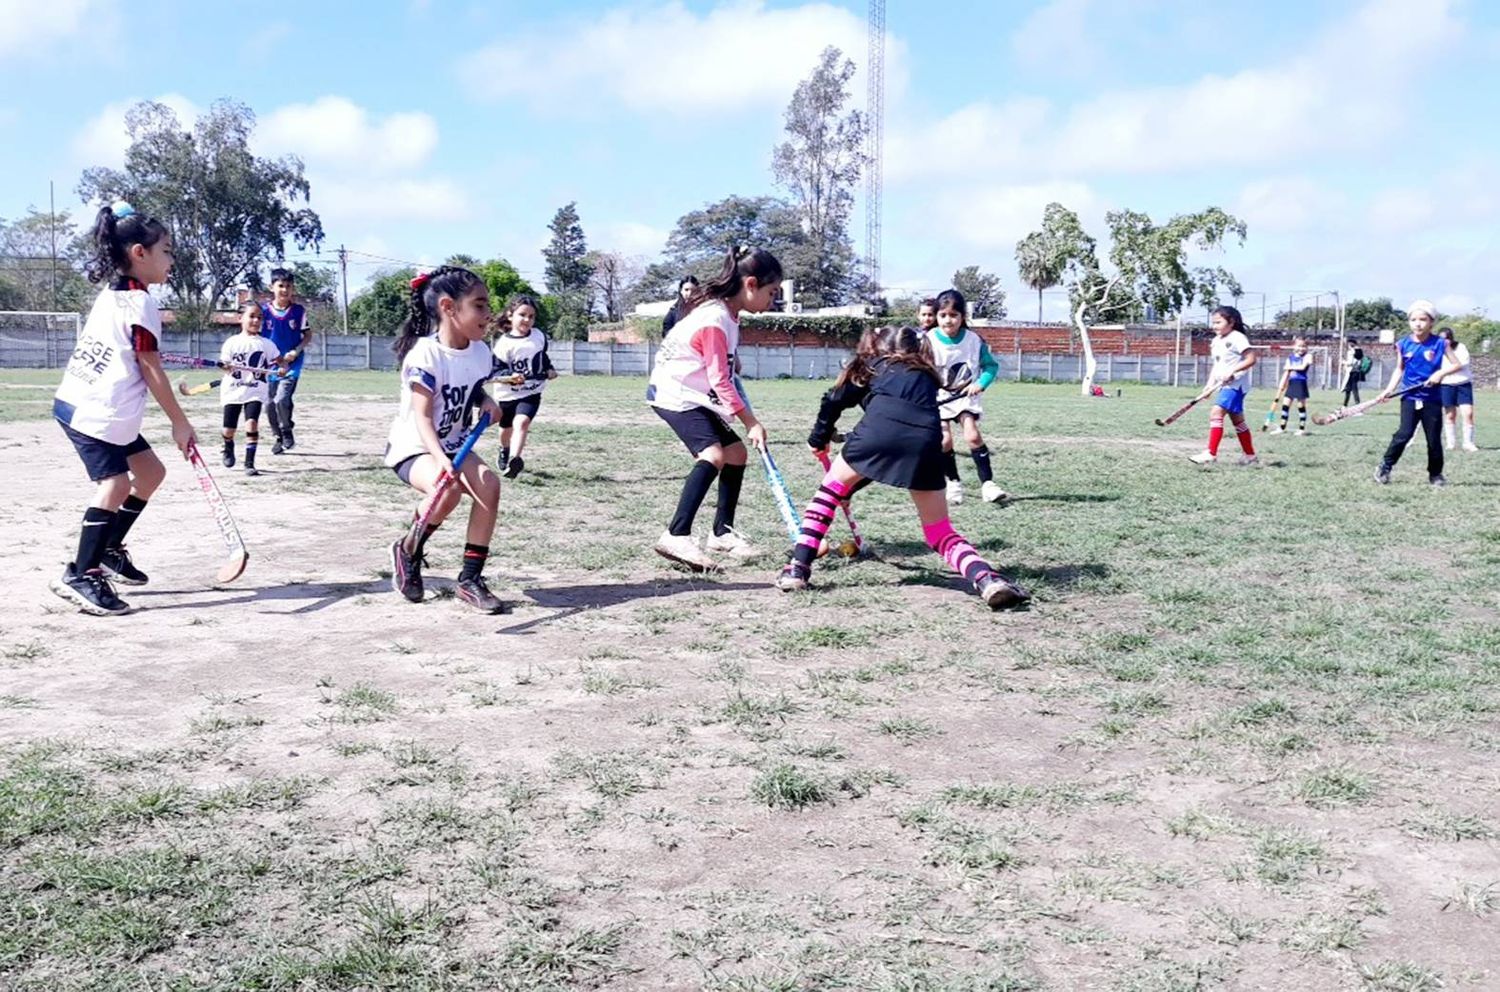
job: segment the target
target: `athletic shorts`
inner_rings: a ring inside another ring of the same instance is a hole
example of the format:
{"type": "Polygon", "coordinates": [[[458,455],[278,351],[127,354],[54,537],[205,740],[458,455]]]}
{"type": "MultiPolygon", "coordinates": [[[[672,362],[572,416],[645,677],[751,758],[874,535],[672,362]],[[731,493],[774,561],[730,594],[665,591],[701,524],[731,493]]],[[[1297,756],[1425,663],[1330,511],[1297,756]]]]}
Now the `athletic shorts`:
{"type": "Polygon", "coordinates": [[[701,407],[695,407],[686,411],[668,411],[653,406],[654,411],[668,424],[695,458],[703,451],[715,445],[728,446],[740,442],[740,438],[723,419],[711,411],[701,407]]]}
{"type": "Polygon", "coordinates": [[[1295,400],[1307,400],[1309,397],[1308,380],[1289,380],[1286,391],[1284,395],[1286,399],[1295,400]]]}
{"type": "Polygon", "coordinates": [[[128,460],[130,456],[150,450],[151,446],[140,434],[132,441],[122,445],[95,438],[81,433],[59,420],[59,424],[75,448],[85,467],[91,481],[97,482],[127,473],[129,469],[128,460]]]}
{"type": "Polygon", "coordinates": [[[1222,409],[1228,414],[1242,414],[1244,410],[1245,398],[1245,391],[1237,388],[1226,388],[1221,389],[1215,399],[1214,404],[1222,409]]]}
{"type": "Polygon", "coordinates": [[[542,393],[538,393],[514,400],[499,402],[501,414],[499,425],[501,429],[512,427],[516,415],[521,415],[534,419],[541,405],[542,393]]]}
{"type": "Polygon", "coordinates": [[[1473,405],[1473,385],[1471,381],[1465,383],[1440,385],[1441,404],[1446,408],[1451,408],[1464,405],[1473,405]]]}
{"type": "Polygon", "coordinates": [[[392,467],[392,470],[401,481],[405,484],[410,485],[410,475],[416,460],[424,456],[422,454],[414,455],[402,460],[392,467]]]}
{"type": "Polygon", "coordinates": [[[236,428],[239,422],[242,409],[246,421],[258,421],[262,410],[262,401],[249,401],[242,404],[224,404],[223,409],[223,428],[232,429],[236,428]]]}

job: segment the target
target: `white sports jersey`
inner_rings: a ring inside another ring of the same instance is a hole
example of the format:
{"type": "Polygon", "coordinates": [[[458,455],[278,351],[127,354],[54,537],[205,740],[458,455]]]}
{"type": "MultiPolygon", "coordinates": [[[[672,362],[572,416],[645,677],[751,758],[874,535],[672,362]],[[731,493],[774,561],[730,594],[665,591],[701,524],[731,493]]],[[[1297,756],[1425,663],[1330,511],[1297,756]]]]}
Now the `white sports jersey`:
{"type": "Polygon", "coordinates": [[[963,413],[982,414],[982,400],[980,394],[968,395],[961,392],[979,379],[984,345],[978,334],[969,329],[962,329],[960,338],[955,342],[947,341],[935,327],[926,334],[942,384],[939,390],[940,412],[942,420],[953,420],[963,413]]]}
{"type": "Polygon", "coordinates": [[[139,283],[130,283],[131,288],[105,289],[97,298],[82,329],[55,398],[54,414],[79,433],[115,444],[127,444],[138,438],[145,411],[147,387],[138,367],[135,327],[143,328],[151,336],[141,344],[155,350],[161,334],[161,318],[157,304],[139,283]]]}
{"type": "Polygon", "coordinates": [[[661,343],[648,387],[647,398],[651,405],[667,411],[682,412],[696,408],[707,408],[729,422],[745,405],[733,382],[733,362],[739,340],[739,323],[721,300],[711,300],[699,305],[676,322],[661,343]]]}
{"type": "Polygon", "coordinates": [[[1440,381],[1440,385],[1457,385],[1472,382],[1471,367],[1471,357],[1468,349],[1463,343],[1458,342],[1451,352],[1452,357],[1460,366],[1457,371],[1446,376],[1440,381]]]}
{"type": "Polygon", "coordinates": [[[1239,331],[1231,331],[1228,335],[1214,337],[1211,347],[1211,352],[1214,362],[1212,376],[1220,381],[1223,388],[1237,389],[1249,393],[1251,386],[1251,381],[1248,371],[1242,371],[1226,379],[1226,373],[1240,363],[1251,347],[1245,334],[1239,331]]]}
{"type": "MultiPolygon", "coordinates": [[[[253,368],[269,368],[281,354],[275,344],[263,336],[246,334],[242,331],[226,340],[221,347],[219,360],[221,364],[241,365],[253,368]]],[[[267,402],[269,398],[269,386],[265,376],[242,371],[225,371],[221,378],[221,405],[240,404],[251,402],[267,402]]]]}
{"type": "Polygon", "coordinates": [[[389,433],[385,464],[392,468],[411,456],[428,453],[418,429],[416,415],[412,407],[412,385],[424,386],[432,395],[431,419],[445,453],[451,456],[461,447],[474,411],[484,400],[483,384],[490,378],[493,362],[491,350],[481,341],[470,342],[466,348],[459,350],[444,347],[434,334],[418,340],[404,358],[401,369],[401,408],[393,422],[389,433]]]}
{"type": "Polygon", "coordinates": [[[551,366],[547,355],[548,339],[540,329],[533,328],[527,337],[517,337],[508,333],[499,335],[492,346],[495,362],[494,375],[498,377],[519,374],[524,375],[527,380],[517,387],[499,380],[491,384],[492,395],[499,402],[513,401],[540,393],[546,385],[546,372],[551,366]]]}

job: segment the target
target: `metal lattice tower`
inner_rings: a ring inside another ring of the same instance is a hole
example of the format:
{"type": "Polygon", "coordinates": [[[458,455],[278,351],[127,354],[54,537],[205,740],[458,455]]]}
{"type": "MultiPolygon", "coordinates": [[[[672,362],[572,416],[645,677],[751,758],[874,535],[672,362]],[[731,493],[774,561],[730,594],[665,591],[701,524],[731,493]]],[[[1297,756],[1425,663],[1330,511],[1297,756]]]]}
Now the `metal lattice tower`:
{"type": "Polygon", "coordinates": [[[877,298],[880,294],[882,226],[882,182],[885,39],[885,0],[870,0],[868,21],[867,94],[866,114],[868,118],[866,176],[866,263],[871,296],[877,298]]]}

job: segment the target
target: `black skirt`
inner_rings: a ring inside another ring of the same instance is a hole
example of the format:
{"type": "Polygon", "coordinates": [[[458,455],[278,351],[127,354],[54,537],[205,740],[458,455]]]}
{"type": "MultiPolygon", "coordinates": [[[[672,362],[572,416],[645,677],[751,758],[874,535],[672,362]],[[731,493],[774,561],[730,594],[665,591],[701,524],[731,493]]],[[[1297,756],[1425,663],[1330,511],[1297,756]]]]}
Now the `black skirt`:
{"type": "Polygon", "coordinates": [[[878,395],[871,398],[864,417],[846,437],[841,453],[844,460],[862,476],[897,488],[920,491],[944,490],[945,482],[941,429],[935,407],[928,408],[878,395]]]}
{"type": "Polygon", "coordinates": [[[1309,398],[1308,380],[1294,380],[1288,380],[1285,397],[1291,400],[1305,400],[1309,398]]]}

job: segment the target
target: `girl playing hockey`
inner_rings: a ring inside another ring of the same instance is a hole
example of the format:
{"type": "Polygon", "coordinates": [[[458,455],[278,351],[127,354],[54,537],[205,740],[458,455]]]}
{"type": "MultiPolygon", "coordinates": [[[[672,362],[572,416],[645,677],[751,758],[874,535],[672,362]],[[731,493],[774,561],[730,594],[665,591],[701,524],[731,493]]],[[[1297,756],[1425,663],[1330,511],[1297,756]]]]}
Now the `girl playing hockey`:
{"type": "Polygon", "coordinates": [[[1224,420],[1227,414],[1235,430],[1243,451],[1239,465],[1253,465],[1258,463],[1249,426],[1243,412],[1250,385],[1249,371],[1256,363],[1256,356],[1248,341],[1242,316],[1236,308],[1222,305],[1212,312],[1210,324],[1215,336],[1212,346],[1213,368],[1208,389],[1218,388],[1218,393],[1210,413],[1210,428],[1208,444],[1204,451],[1189,458],[1196,464],[1204,465],[1216,462],[1218,449],[1224,433],[1224,420]]]}
{"type": "Polygon", "coordinates": [[[91,309],[54,399],[54,415],[76,450],[96,488],[94,500],[84,512],[77,554],[50,588],[88,614],[111,615],[129,612],[130,606],[118,597],[107,575],[126,585],[144,585],[149,577],[135,565],[123,542],[165,476],[165,467],[140,432],[149,391],[172,424],[172,441],[185,456],[197,438],[178,403],[159,357],[161,315],[146,286],[166,282],[174,261],[168,229],[155,219],[137,213],[128,203],[118,202],[99,211],[93,229],[94,253],[87,266],[90,281],[108,283],[91,309]]]}
{"type": "Polygon", "coordinates": [[[764,450],[767,433],[733,383],[735,354],[739,342],[739,314],[762,312],[770,308],[782,281],[782,268],[775,256],[765,250],[740,248],[730,250],[717,277],[694,290],[681,305],[681,315],[661,344],[647,390],[647,401],[676,434],[695,460],[684,484],[674,516],[654,547],[655,552],[694,571],[708,571],[718,566],[690,536],[693,521],[711,485],[718,479],[718,502],[712,535],[705,550],[749,558],[758,552],[733,526],[747,461],[747,448],[728,423],[732,417],[741,420],[752,443],[764,450]]]}
{"type": "Polygon", "coordinates": [[[1441,443],[1442,408],[1439,384],[1444,377],[1458,370],[1458,363],[1447,350],[1447,342],[1431,332],[1438,310],[1427,300],[1417,300],[1408,308],[1408,321],[1411,333],[1396,344],[1396,368],[1381,395],[1383,399],[1401,390],[1399,427],[1393,436],[1375,474],[1375,482],[1388,484],[1394,468],[1420,424],[1424,431],[1427,447],[1427,465],[1430,485],[1440,488],[1447,485],[1443,472],[1444,452],[1441,443]]]}
{"type": "Polygon", "coordinates": [[[1307,432],[1307,401],[1309,397],[1309,383],[1308,374],[1313,359],[1308,353],[1308,347],[1305,338],[1294,338],[1292,354],[1286,359],[1281,381],[1278,387],[1278,394],[1281,398],[1281,423],[1275,433],[1285,433],[1289,422],[1292,401],[1297,401],[1299,413],[1299,424],[1296,434],[1304,437],[1307,432]]]}
{"type": "Polygon", "coordinates": [[[525,467],[522,455],[531,425],[541,405],[542,393],[547,381],[558,377],[548,356],[548,338],[536,325],[540,305],[532,296],[522,294],[512,297],[498,320],[504,331],[493,344],[495,397],[501,411],[501,459],[505,465],[504,478],[515,479],[525,467]]]}
{"type": "Polygon", "coordinates": [[[456,587],[456,597],[484,613],[503,612],[503,604],[491,593],[482,575],[497,517],[500,480],[476,453],[459,468],[460,488],[444,481],[453,474],[452,462],[478,412],[488,412],[494,420],[502,416],[499,408],[482,387],[491,376],[493,357],[483,341],[492,318],[487,287],[482,279],[464,267],[444,266],[411,280],[410,312],[393,349],[401,359],[401,407],[390,429],[384,462],[401,480],[426,496],[440,489],[428,526],[417,534],[420,509],[406,535],[392,545],[392,587],[411,602],[423,600],[422,554],[426,541],[459,503],[465,490],[471,499],[463,561],[456,587]]]}
{"type": "MultiPolygon", "coordinates": [[[[974,587],[983,601],[993,609],[1021,605],[1030,595],[998,572],[951,526],[944,490],[944,456],[939,408],[940,374],[932,362],[929,338],[914,328],[886,328],[862,341],[859,351],[841,375],[834,390],[843,408],[859,404],[866,414],[851,432],[806,510],[792,560],[779,575],[776,585],[786,592],[808,588],[814,558],[837,513],[839,502],[847,499],[863,480],[869,479],[908,490],[915,505],[927,544],[974,587]]],[[[834,418],[819,418],[823,434],[831,430],[834,418]]],[[[827,437],[818,433],[809,443],[821,441],[826,448],[827,437]]]]}
{"type": "Polygon", "coordinates": [[[954,505],[962,502],[963,492],[953,448],[953,426],[956,421],[961,428],[980,479],[982,499],[990,503],[1006,498],[1006,492],[994,481],[989,450],[980,432],[979,420],[983,413],[981,394],[994,382],[999,367],[985,343],[967,327],[965,298],[957,289],[950,289],[939,294],[935,301],[937,326],[927,334],[934,364],[942,381],[940,392],[944,464],[947,499],[954,505]]]}
{"type": "Polygon", "coordinates": [[[220,384],[220,398],[223,411],[223,465],[232,468],[236,461],[234,439],[241,414],[245,417],[246,435],[244,470],[248,476],[260,475],[255,463],[259,440],[258,423],[264,405],[269,402],[270,390],[266,377],[281,355],[276,346],[261,334],[263,320],[262,307],[251,301],[241,309],[241,332],[227,339],[221,347],[219,363],[225,371],[220,384]],[[264,369],[259,374],[245,369],[264,369]]]}

